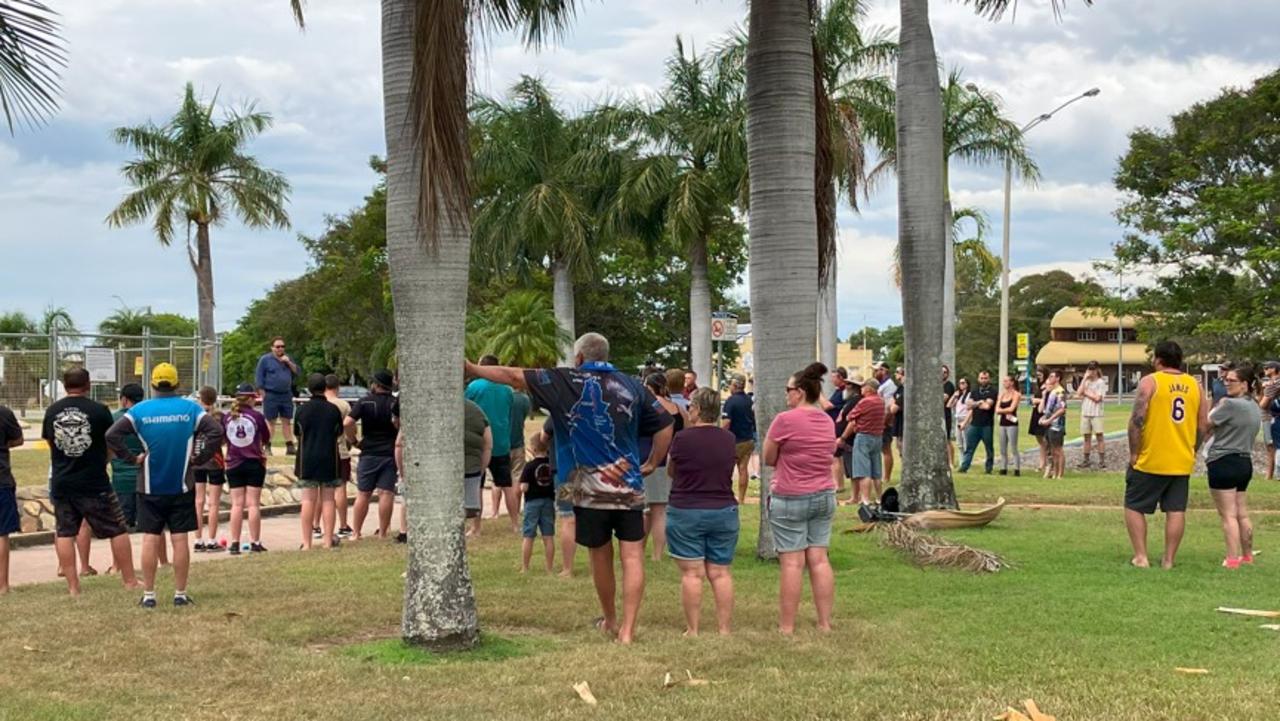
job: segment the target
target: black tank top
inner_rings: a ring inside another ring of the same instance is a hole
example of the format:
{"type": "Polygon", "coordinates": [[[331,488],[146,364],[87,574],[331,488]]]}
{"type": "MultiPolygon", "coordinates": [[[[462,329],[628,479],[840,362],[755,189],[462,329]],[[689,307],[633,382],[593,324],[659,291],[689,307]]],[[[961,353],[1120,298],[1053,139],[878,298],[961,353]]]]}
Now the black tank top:
{"type": "Polygon", "coordinates": [[[1003,427],[1012,427],[1018,425],[1017,421],[1010,418],[1008,414],[1013,413],[1016,420],[1017,404],[998,400],[996,410],[999,417],[999,425],[1003,427]]]}

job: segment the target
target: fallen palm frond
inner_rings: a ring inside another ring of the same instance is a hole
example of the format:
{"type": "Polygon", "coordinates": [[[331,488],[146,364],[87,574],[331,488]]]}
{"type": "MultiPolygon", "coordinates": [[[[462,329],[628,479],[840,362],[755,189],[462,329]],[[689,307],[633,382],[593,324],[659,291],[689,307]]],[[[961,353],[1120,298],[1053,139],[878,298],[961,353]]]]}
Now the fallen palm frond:
{"type": "Polygon", "coordinates": [[[976,573],[993,573],[1012,566],[999,556],[991,552],[952,542],[934,535],[926,533],[905,524],[880,524],[883,531],[882,545],[894,548],[907,554],[918,565],[961,569],[976,573]]]}

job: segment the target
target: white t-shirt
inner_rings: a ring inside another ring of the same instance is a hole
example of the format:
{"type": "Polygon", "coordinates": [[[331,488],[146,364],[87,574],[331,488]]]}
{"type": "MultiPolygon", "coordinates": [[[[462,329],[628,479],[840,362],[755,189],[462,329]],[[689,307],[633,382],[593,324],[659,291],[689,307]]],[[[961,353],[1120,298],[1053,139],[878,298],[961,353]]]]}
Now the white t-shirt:
{"type": "Polygon", "coordinates": [[[1082,386],[1082,392],[1090,393],[1098,396],[1100,400],[1095,402],[1087,397],[1082,397],[1081,412],[1082,417],[1100,417],[1104,416],[1103,404],[1109,385],[1106,379],[1100,377],[1091,381],[1083,381],[1082,386]]]}

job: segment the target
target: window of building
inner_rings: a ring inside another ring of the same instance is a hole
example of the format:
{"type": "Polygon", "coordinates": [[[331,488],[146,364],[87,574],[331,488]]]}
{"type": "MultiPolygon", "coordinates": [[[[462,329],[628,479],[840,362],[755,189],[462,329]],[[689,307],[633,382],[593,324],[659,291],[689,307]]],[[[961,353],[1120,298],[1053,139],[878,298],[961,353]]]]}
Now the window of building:
{"type": "Polygon", "coordinates": [[[1077,341],[1097,341],[1097,332],[1094,330],[1077,330],[1077,341]]]}
{"type": "Polygon", "coordinates": [[[1118,330],[1108,331],[1107,340],[1113,342],[1117,342],[1121,340],[1120,333],[1122,332],[1118,330]]]}

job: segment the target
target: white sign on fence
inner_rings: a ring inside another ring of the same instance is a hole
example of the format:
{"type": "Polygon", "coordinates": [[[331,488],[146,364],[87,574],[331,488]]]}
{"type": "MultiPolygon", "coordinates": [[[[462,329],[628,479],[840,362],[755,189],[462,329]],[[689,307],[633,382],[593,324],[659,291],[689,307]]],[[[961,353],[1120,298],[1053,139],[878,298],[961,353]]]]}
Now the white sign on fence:
{"type": "Polygon", "coordinates": [[[103,347],[85,347],[84,352],[85,369],[89,372],[91,382],[112,383],[117,381],[116,353],[113,348],[103,347]]]}
{"type": "Polygon", "coordinates": [[[711,320],[711,339],[713,342],[720,341],[737,341],[737,317],[725,315],[718,317],[714,314],[711,320]]]}

